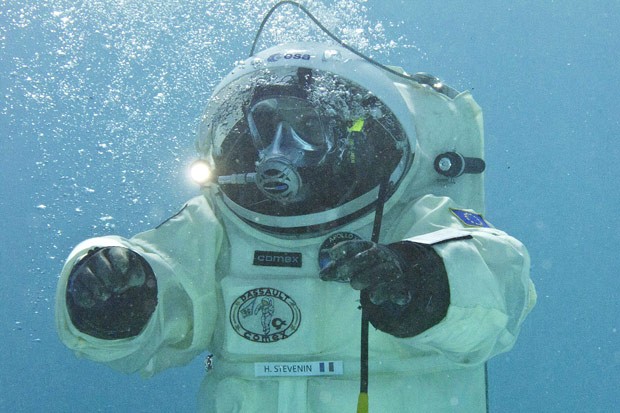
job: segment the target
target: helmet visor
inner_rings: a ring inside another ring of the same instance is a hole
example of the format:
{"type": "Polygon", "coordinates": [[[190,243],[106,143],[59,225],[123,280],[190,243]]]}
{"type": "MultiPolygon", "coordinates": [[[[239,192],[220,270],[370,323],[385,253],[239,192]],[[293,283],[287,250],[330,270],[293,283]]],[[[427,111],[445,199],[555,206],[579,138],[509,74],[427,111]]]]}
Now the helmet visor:
{"type": "Polygon", "coordinates": [[[313,69],[310,82],[293,67],[279,67],[250,73],[225,85],[213,96],[205,113],[200,131],[198,146],[212,161],[218,176],[259,172],[256,167],[265,157],[279,154],[292,160],[291,164],[296,168],[302,186],[299,200],[283,204],[270,199],[254,185],[223,185],[221,189],[226,201],[238,214],[248,218],[261,217],[261,222],[267,222],[269,217],[273,217],[273,227],[289,226],[285,218],[290,216],[291,226],[298,225],[300,216],[305,216],[312,225],[366,211],[375,200],[378,185],[387,180],[390,184],[390,195],[399,185],[410,165],[412,153],[408,138],[398,118],[378,96],[366,88],[336,74],[313,69]]]}

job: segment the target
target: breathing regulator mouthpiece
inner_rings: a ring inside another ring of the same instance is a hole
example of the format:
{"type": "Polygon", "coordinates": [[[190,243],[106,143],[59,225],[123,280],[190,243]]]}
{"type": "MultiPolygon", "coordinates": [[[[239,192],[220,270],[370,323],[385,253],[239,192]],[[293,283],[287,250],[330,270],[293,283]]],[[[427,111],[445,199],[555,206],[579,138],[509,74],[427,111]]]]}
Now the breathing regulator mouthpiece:
{"type": "Polygon", "coordinates": [[[259,190],[269,198],[283,204],[296,199],[300,192],[302,185],[302,180],[300,174],[287,158],[281,157],[267,159],[257,165],[256,180],[256,184],[259,190]]]}
{"type": "Polygon", "coordinates": [[[255,173],[243,173],[219,176],[215,176],[207,162],[201,159],[193,162],[190,168],[190,175],[192,180],[200,186],[204,186],[210,183],[216,183],[219,185],[238,185],[255,184],[264,195],[273,200],[284,204],[294,200],[299,196],[302,185],[302,179],[296,168],[285,158],[272,158],[258,164],[255,173]]]}

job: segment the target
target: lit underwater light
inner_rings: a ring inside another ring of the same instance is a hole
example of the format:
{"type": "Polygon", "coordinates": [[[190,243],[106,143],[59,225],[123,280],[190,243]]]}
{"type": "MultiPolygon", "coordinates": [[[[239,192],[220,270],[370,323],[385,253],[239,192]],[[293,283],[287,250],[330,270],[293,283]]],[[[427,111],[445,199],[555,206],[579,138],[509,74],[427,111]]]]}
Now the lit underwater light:
{"type": "Polygon", "coordinates": [[[193,182],[198,183],[196,184],[202,185],[206,184],[212,176],[211,169],[207,163],[203,160],[197,160],[190,165],[189,170],[189,174],[193,182]]]}

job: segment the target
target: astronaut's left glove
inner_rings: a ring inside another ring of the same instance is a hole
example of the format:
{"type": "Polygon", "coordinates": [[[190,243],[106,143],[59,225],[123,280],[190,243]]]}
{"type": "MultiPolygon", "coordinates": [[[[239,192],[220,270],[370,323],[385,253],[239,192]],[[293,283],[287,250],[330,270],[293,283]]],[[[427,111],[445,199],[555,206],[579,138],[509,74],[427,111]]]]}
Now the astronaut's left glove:
{"type": "Polygon", "coordinates": [[[450,299],[448,280],[443,261],[431,246],[406,241],[385,245],[363,240],[352,240],[337,244],[329,250],[330,261],[320,272],[321,279],[325,281],[349,282],[353,288],[362,291],[361,301],[371,323],[378,329],[398,337],[412,337],[440,322],[445,317],[450,299]]]}

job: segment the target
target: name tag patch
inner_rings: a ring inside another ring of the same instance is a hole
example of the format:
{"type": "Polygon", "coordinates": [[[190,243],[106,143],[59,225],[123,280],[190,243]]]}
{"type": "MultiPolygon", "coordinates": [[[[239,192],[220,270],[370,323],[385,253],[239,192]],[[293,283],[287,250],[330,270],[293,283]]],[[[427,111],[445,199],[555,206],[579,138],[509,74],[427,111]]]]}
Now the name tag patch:
{"type": "Polygon", "coordinates": [[[303,361],[301,362],[279,362],[255,363],[255,377],[274,377],[297,376],[320,376],[343,375],[343,361],[315,361],[307,362],[303,361]]]}
{"type": "Polygon", "coordinates": [[[302,267],[302,253],[270,251],[255,251],[254,256],[253,265],[260,266],[292,267],[302,267]]]}

